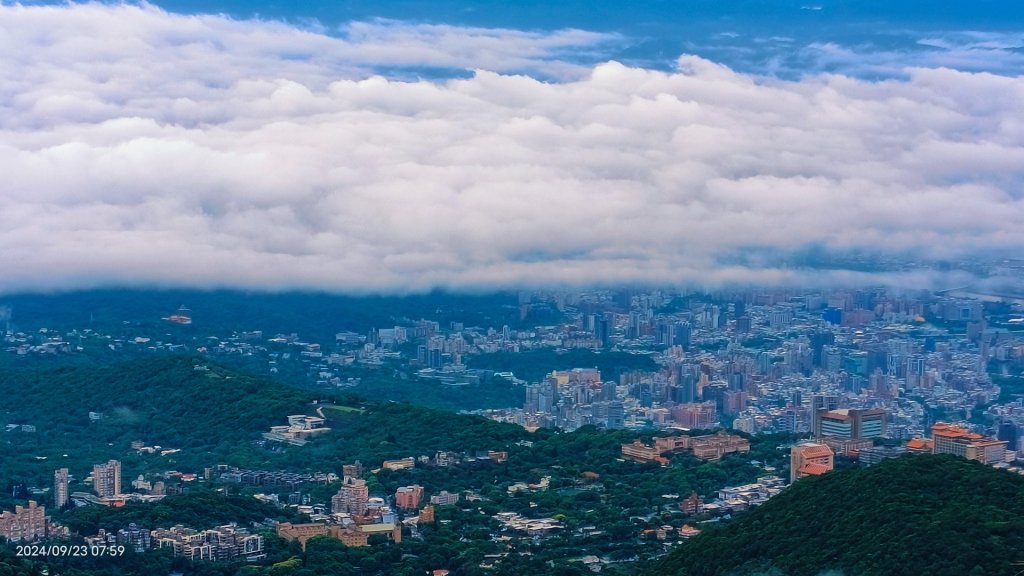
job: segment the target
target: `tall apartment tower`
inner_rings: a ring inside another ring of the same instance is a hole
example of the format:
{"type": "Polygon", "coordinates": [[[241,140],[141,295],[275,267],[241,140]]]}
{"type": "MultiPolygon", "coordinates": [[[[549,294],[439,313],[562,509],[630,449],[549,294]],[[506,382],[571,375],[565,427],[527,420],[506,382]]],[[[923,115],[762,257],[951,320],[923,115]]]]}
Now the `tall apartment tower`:
{"type": "Polygon", "coordinates": [[[69,472],[68,468],[59,468],[54,473],[54,494],[55,506],[58,510],[66,506],[69,500],[69,472]]]}
{"type": "Polygon", "coordinates": [[[814,394],[811,398],[811,408],[810,412],[811,418],[810,429],[816,432],[820,426],[820,420],[822,411],[832,411],[838,409],[839,400],[839,396],[834,394],[814,394]]]}
{"type": "Polygon", "coordinates": [[[336,495],[332,497],[331,502],[332,513],[348,513],[354,516],[364,516],[367,510],[368,499],[368,488],[365,480],[350,477],[346,477],[341,487],[336,495]]]}
{"type": "Polygon", "coordinates": [[[111,460],[106,463],[95,465],[93,469],[93,481],[94,491],[101,497],[111,497],[121,494],[121,463],[117,460],[111,460]]]}

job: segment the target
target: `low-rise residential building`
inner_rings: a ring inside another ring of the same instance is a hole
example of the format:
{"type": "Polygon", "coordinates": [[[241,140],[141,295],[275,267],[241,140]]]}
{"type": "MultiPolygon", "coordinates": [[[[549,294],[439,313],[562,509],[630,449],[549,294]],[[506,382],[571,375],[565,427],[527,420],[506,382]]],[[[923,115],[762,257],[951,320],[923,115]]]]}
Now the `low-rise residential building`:
{"type": "Polygon", "coordinates": [[[423,496],[423,487],[418,485],[412,485],[398,488],[395,495],[395,504],[398,509],[414,509],[418,508],[423,496]]]}
{"type": "Polygon", "coordinates": [[[393,471],[412,468],[415,466],[415,460],[411,457],[395,460],[385,460],[382,464],[382,469],[393,471]]]}
{"type": "Polygon", "coordinates": [[[790,481],[793,482],[802,477],[820,475],[832,470],[834,466],[834,454],[831,448],[824,444],[806,442],[791,447],[791,458],[790,481]]]}
{"type": "Polygon", "coordinates": [[[438,505],[452,505],[458,503],[460,499],[460,493],[451,493],[443,490],[435,495],[431,496],[430,500],[431,504],[438,505]]]}
{"type": "Polygon", "coordinates": [[[880,463],[885,459],[896,458],[908,454],[907,448],[902,446],[873,446],[859,450],[858,457],[859,462],[868,466],[880,463]]]}
{"type": "Polygon", "coordinates": [[[249,561],[255,561],[266,557],[263,537],[251,534],[247,529],[241,528],[233,523],[208,530],[199,531],[179,525],[166,529],[151,530],[150,541],[155,548],[169,548],[175,556],[182,556],[194,561],[220,561],[238,559],[249,561]]]}

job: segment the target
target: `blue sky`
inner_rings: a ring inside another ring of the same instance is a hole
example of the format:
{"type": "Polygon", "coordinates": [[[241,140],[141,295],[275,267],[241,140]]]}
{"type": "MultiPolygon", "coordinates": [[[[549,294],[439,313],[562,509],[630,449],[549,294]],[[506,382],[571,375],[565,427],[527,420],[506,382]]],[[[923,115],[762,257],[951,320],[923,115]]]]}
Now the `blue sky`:
{"type": "Polygon", "coordinates": [[[0,4],[0,200],[0,259],[7,264],[0,291],[129,285],[307,288],[359,292],[641,282],[659,284],[836,284],[888,282],[919,286],[961,282],[910,265],[903,273],[870,274],[826,266],[807,271],[784,265],[788,253],[867,253],[913,261],[1017,255],[1024,246],[1024,130],[1021,8],[1015,3],[907,2],[898,11],[872,2],[667,2],[517,4],[452,2],[299,3],[259,6],[226,3],[106,4],[0,4]]]}
{"type": "Polygon", "coordinates": [[[520,2],[448,0],[265,2],[261,3],[219,0],[170,0],[154,3],[177,13],[225,13],[237,18],[279,19],[298,25],[316,26],[328,33],[343,34],[347,23],[383,19],[402,22],[537,31],[550,31],[571,28],[611,35],[609,41],[589,50],[566,51],[564,59],[592,63],[608,58],[639,66],[669,69],[681,53],[696,54],[745,72],[792,76],[821,71],[840,72],[872,77],[897,75],[904,66],[923,65],[1012,73],[1024,65],[1024,4],[1007,0],[904,0],[897,2],[873,0],[625,0],[595,2],[587,0],[558,2],[526,0],[520,2]]]}

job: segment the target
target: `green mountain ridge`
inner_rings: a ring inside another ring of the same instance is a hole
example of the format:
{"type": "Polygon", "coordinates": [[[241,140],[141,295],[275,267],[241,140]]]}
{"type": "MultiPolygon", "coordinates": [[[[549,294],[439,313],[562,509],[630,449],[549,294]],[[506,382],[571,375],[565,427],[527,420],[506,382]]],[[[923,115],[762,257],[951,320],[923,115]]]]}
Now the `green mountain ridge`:
{"type": "Polygon", "coordinates": [[[650,576],[737,576],[746,575],[815,576],[821,574],[869,575],[926,575],[945,576],[1017,574],[1024,559],[1024,477],[948,455],[921,455],[888,461],[869,468],[842,471],[800,481],[764,505],[726,525],[710,529],[681,545],[645,573],[650,576]]]}
{"type": "Polygon", "coordinates": [[[34,432],[17,427],[0,432],[0,481],[7,491],[0,504],[10,504],[13,485],[49,487],[54,469],[65,466],[80,480],[93,464],[113,458],[122,460],[126,480],[140,473],[173,470],[202,473],[204,467],[223,463],[247,468],[301,471],[340,471],[341,464],[360,459],[369,466],[378,466],[385,459],[433,453],[438,450],[491,450],[529,436],[521,427],[409,404],[370,401],[342,392],[309,390],[250,375],[191,356],[160,356],[97,367],[21,368],[0,371],[0,425],[33,425],[34,432]],[[314,414],[321,408],[332,431],[305,446],[260,446],[261,434],[274,425],[285,424],[289,414],[314,414]],[[146,444],[181,450],[164,456],[140,454],[130,446],[136,439],[146,444]],[[99,420],[90,419],[90,412],[103,415],[99,420]]]}

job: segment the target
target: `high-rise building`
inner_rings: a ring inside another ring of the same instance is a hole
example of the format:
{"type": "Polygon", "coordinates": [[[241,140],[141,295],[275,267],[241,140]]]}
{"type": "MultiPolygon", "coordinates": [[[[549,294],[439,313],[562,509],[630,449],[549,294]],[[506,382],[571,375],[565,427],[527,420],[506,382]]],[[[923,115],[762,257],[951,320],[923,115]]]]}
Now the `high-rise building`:
{"type": "Polygon", "coordinates": [[[877,438],[886,436],[887,411],[878,407],[877,409],[840,409],[828,410],[820,409],[816,411],[814,433],[816,437],[829,436],[856,439],[877,438]]]}
{"type": "Polygon", "coordinates": [[[1005,421],[999,424],[997,432],[997,439],[1007,441],[1007,449],[1010,450],[1016,451],[1018,447],[1018,442],[1019,430],[1016,424],[1011,421],[1005,421]]]}
{"type": "Polygon", "coordinates": [[[607,401],[614,401],[617,397],[617,388],[615,380],[607,380],[601,384],[601,399],[607,401]]]}
{"type": "Polygon", "coordinates": [[[741,412],[745,409],[747,400],[747,395],[745,392],[736,390],[730,390],[725,393],[723,399],[723,412],[727,415],[735,415],[741,412]]]}
{"type": "Polygon", "coordinates": [[[620,401],[615,401],[607,403],[607,414],[606,427],[609,429],[620,429],[624,427],[625,423],[625,411],[623,403],[620,401]]]}
{"type": "Polygon", "coordinates": [[[358,478],[346,477],[338,492],[331,500],[331,507],[332,513],[346,513],[356,516],[361,516],[365,515],[368,505],[368,489],[366,481],[358,478]]]}
{"type": "Polygon", "coordinates": [[[98,464],[93,467],[93,484],[94,490],[99,497],[112,497],[121,494],[121,463],[117,460],[110,460],[104,464],[98,464]]]}
{"type": "Polygon", "coordinates": [[[792,323],[794,315],[792,309],[787,307],[785,307],[772,309],[768,315],[770,328],[774,331],[779,331],[787,327],[792,323]]]}
{"type": "Polygon", "coordinates": [[[810,339],[813,356],[813,362],[814,366],[820,367],[824,366],[824,357],[823,352],[825,347],[834,345],[835,341],[835,333],[828,331],[820,331],[811,335],[810,339]]]}
{"type": "Polygon", "coordinates": [[[595,332],[595,339],[599,341],[601,347],[603,348],[608,347],[610,335],[610,325],[609,321],[606,317],[602,316],[596,320],[594,334],[595,332]]]}
{"type": "Polygon", "coordinates": [[[525,387],[525,391],[524,412],[530,414],[537,414],[539,410],[540,385],[532,384],[525,387]]]}
{"type": "Polygon", "coordinates": [[[680,426],[691,429],[705,429],[712,428],[717,420],[717,408],[715,402],[706,402],[698,404],[694,403],[676,406],[671,409],[673,420],[680,426]]]}
{"type": "Polygon", "coordinates": [[[65,507],[69,500],[69,470],[66,468],[60,468],[54,472],[54,505],[59,510],[65,507]]]}
{"type": "Polygon", "coordinates": [[[673,330],[673,344],[676,345],[681,346],[685,349],[689,349],[691,342],[691,325],[687,322],[682,322],[676,324],[673,330]]]}
{"type": "Polygon", "coordinates": [[[794,483],[797,479],[809,476],[823,474],[834,469],[834,453],[827,445],[809,442],[796,445],[791,448],[790,481],[794,483]]]}
{"type": "Polygon", "coordinates": [[[677,364],[674,369],[675,385],[672,391],[672,395],[671,400],[678,404],[683,404],[692,403],[698,401],[698,379],[692,367],[684,364],[677,364]]]}
{"type": "Polygon", "coordinates": [[[816,431],[818,427],[818,420],[821,411],[830,411],[838,408],[839,399],[838,395],[832,394],[815,394],[811,396],[810,416],[811,414],[811,430],[816,431]]]}
{"type": "Polygon", "coordinates": [[[749,333],[752,328],[752,321],[750,317],[745,315],[737,316],[735,326],[737,332],[745,333],[749,333]]]}

